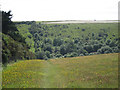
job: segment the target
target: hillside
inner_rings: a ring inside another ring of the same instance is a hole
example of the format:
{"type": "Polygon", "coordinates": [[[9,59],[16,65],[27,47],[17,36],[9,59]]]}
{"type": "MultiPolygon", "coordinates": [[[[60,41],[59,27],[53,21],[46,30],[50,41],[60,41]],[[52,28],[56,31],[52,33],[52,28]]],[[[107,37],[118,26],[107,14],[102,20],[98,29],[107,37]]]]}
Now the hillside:
{"type": "Polygon", "coordinates": [[[101,21],[61,21],[63,23],[59,23],[60,21],[55,21],[54,23],[45,21],[30,21],[12,22],[11,19],[11,11],[7,12],[2,11],[3,18],[2,23],[3,23],[3,27],[2,34],[3,34],[2,41],[2,56],[3,64],[13,61],[28,59],[42,59],[46,60],[50,59],[61,58],[71,57],[84,56],[100,54],[113,53],[119,53],[120,46],[118,42],[120,39],[120,37],[118,37],[118,23],[113,21],[103,21],[101,24],[101,21]],[[77,22],[75,23],[68,23],[70,22],[77,22]],[[86,22],[84,23],[78,23],[80,22],[86,22]],[[111,23],[106,23],[109,22],[111,23]]]}
{"type": "Polygon", "coordinates": [[[60,24],[55,23],[51,24],[48,22],[49,24],[46,24],[47,22],[33,21],[25,21],[23,22],[15,22],[16,26],[20,33],[25,39],[26,43],[30,46],[30,52],[31,50],[34,54],[35,53],[37,59],[49,59],[54,58],[69,57],[84,56],[96,54],[113,53],[118,53],[120,48],[119,45],[118,40],[120,39],[118,36],[118,23],[77,23],[64,23],[60,24]]]}
{"type": "Polygon", "coordinates": [[[3,81],[2,82],[3,88],[118,88],[118,54],[116,53],[112,53],[114,54],[104,54],[87,56],[83,56],[70,58],[66,58],[46,60],[30,60],[20,61],[13,64],[9,64],[8,67],[4,68],[3,70],[2,79],[3,81]]]}
{"type": "Polygon", "coordinates": [[[2,53],[2,64],[7,65],[7,63],[14,61],[16,62],[18,60],[31,59],[36,58],[35,54],[34,53],[34,49],[30,48],[32,46],[28,46],[31,44],[27,43],[28,42],[30,41],[28,39],[27,42],[25,40],[26,37],[22,36],[17,28],[14,23],[14,22],[11,21],[12,16],[11,11],[6,12],[4,11],[0,11],[2,14],[2,32],[0,32],[0,36],[1,38],[0,43],[2,47],[1,51],[2,53]]]}

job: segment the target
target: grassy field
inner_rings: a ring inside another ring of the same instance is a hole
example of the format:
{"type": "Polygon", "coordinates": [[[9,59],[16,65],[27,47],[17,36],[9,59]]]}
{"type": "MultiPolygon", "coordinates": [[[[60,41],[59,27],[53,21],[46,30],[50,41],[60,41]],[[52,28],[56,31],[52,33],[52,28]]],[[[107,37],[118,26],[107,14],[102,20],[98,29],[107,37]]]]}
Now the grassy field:
{"type": "Polygon", "coordinates": [[[85,56],[70,58],[63,58],[47,60],[48,61],[42,60],[31,60],[19,61],[13,64],[8,65],[7,67],[3,69],[2,77],[3,81],[2,82],[3,88],[46,88],[118,88],[118,54],[116,53],[112,54],[105,54],[97,55],[85,56]]]}

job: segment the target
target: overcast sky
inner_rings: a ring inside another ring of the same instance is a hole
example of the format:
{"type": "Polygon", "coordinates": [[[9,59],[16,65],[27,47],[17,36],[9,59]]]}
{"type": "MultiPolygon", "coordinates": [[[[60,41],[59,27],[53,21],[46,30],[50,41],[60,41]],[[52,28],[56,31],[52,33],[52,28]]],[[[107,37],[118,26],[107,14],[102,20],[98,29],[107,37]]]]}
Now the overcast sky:
{"type": "Polygon", "coordinates": [[[13,15],[12,21],[31,21],[33,20],[38,21],[43,21],[60,20],[95,20],[93,19],[100,20],[117,20],[118,18],[118,3],[120,0],[2,0],[0,1],[1,5],[1,9],[5,11],[11,10],[13,15]]]}

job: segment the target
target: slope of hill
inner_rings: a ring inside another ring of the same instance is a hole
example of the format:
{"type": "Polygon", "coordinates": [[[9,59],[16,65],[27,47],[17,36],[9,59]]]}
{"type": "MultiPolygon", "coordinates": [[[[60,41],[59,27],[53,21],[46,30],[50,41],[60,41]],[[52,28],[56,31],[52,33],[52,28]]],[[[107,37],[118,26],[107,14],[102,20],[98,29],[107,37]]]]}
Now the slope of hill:
{"type": "Polygon", "coordinates": [[[41,22],[37,21],[38,22],[32,21],[33,22],[28,21],[26,22],[15,22],[18,29],[21,35],[25,37],[23,38],[26,38],[26,43],[28,43],[31,51],[35,51],[36,55],[37,58],[40,59],[47,59],[45,60],[52,58],[69,57],[84,56],[96,54],[113,53],[118,53],[120,47],[118,41],[120,39],[118,36],[118,23],[73,23],[69,23],[63,24],[65,23],[59,24],[45,24],[45,22],[41,22]]]}
{"type": "Polygon", "coordinates": [[[2,79],[4,80],[2,82],[3,88],[118,88],[118,54],[116,53],[112,53],[114,54],[103,54],[99,55],[85,56],[70,58],[52,59],[47,61],[43,60],[30,60],[20,61],[13,64],[8,65],[8,67],[3,69],[2,79]]]}
{"type": "Polygon", "coordinates": [[[20,34],[19,30],[17,29],[15,25],[11,20],[12,16],[11,11],[6,12],[4,11],[0,11],[1,14],[2,12],[2,32],[0,32],[0,38],[1,36],[0,45],[2,44],[2,49],[0,46],[0,50],[2,54],[2,64],[6,65],[9,62],[14,61],[16,62],[19,58],[19,60],[30,59],[35,58],[34,49],[31,49],[30,42],[29,41],[31,40],[25,40],[27,41],[26,43],[24,39],[27,37],[24,38],[24,36],[20,34]],[[27,43],[28,41],[29,43],[27,43]]]}

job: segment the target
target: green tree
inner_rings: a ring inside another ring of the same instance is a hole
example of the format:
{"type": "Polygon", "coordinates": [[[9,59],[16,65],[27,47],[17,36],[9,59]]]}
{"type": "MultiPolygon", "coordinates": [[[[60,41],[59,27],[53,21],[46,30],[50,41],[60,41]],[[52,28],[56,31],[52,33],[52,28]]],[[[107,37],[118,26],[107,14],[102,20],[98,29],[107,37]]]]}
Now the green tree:
{"type": "Polygon", "coordinates": [[[17,31],[17,29],[14,24],[11,20],[12,16],[11,11],[6,12],[2,11],[2,32],[6,34],[10,33],[14,31],[17,31]]]}
{"type": "Polygon", "coordinates": [[[100,50],[99,48],[97,52],[102,54],[107,53],[112,53],[114,51],[108,46],[103,46],[105,47],[101,47],[100,50]]]}
{"type": "Polygon", "coordinates": [[[59,38],[55,38],[53,41],[53,45],[55,46],[59,46],[63,44],[63,40],[59,38]]]}
{"type": "Polygon", "coordinates": [[[63,55],[67,53],[66,48],[66,46],[65,45],[61,45],[60,49],[60,53],[63,55]]]}
{"type": "Polygon", "coordinates": [[[51,52],[47,51],[45,53],[48,58],[51,58],[50,53],[51,52]]]}

